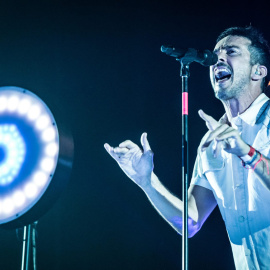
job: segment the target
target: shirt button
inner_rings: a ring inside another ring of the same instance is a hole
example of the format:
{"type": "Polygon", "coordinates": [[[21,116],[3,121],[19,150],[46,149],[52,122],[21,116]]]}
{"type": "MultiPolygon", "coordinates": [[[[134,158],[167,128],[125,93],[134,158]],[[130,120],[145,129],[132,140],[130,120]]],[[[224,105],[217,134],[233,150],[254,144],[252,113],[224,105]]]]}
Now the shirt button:
{"type": "Polygon", "coordinates": [[[235,184],[237,185],[233,186],[233,189],[236,190],[236,189],[241,187],[243,185],[241,184],[235,184]]]}
{"type": "Polygon", "coordinates": [[[250,256],[251,252],[249,249],[245,249],[245,256],[250,256]]]}
{"type": "Polygon", "coordinates": [[[238,219],[238,221],[242,223],[242,222],[246,221],[245,220],[244,216],[239,216],[238,219]]]}

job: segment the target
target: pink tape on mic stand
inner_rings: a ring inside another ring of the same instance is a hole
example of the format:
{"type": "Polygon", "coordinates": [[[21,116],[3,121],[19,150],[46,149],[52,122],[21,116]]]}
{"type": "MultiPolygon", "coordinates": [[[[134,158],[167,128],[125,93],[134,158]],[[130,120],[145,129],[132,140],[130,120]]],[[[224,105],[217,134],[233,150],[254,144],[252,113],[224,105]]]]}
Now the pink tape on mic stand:
{"type": "Polygon", "coordinates": [[[183,92],[182,95],[182,114],[184,115],[188,115],[188,92],[183,92]]]}

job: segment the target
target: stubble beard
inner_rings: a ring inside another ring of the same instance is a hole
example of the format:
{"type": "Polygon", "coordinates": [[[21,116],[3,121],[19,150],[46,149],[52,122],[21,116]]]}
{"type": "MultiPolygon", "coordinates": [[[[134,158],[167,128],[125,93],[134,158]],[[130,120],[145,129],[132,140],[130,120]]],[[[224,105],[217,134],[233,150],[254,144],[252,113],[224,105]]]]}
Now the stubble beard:
{"type": "Polygon", "coordinates": [[[215,95],[216,98],[222,101],[226,101],[232,99],[236,99],[243,95],[245,91],[244,90],[247,86],[249,82],[247,78],[246,77],[242,77],[242,78],[238,80],[233,82],[229,87],[225,88],[220,88],[217,90],[214,89],[215,95]]]}

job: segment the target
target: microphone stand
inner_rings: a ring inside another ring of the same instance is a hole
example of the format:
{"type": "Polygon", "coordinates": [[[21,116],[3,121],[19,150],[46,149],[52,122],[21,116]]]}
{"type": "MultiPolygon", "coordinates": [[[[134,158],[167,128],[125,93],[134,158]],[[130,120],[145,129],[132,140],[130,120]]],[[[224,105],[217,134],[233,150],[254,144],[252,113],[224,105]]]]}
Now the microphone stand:
{"type": "Polygon", "coordinates": [[[198,62],[204,66],[208,66],[216,64],[218,60],[218,58],[216,54],[209,51],[210,50],[198,51],[192,48],[186,49],[182,49],[178,50],[171,46],[165,46],[161,46],[161,51],[165,53],[170,56],[175,57],[177,61],[181,62],[181,68],[180,75],[182,78],[182,197],[183,203],[182,226],[182,270],[188,270],[188,189],[189,173],[188,150],[188,79],[190,75],[189,68],[190,63],[194,62],[198,62]]]}
{"type": "Polygon", "coordinates": [[[188,270],[188,189],[189,173],[188,150],[188,79],[190,75],[189,66],[192,61],[190,61],[187,55],[180,59],[175,59],[181,63],[180,77],[182,78],[182,196],[183,204],[182,227],[182,270],[188,270]]]}

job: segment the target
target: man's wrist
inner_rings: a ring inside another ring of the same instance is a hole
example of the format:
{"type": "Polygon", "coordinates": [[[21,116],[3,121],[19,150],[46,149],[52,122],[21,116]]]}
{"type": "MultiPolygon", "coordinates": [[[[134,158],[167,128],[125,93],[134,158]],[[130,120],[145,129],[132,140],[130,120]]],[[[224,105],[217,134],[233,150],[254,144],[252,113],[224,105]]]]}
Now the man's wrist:
{"type": "Polygon", "coordinates": [[[159,180],[158,179],[158,178],[153,171],[152,171],[150,179],[148,177],[146,182],[145,180],[144,183],[144,184],[140,186],[145,192],[155,189],[156,186],[160,184],[159,180]]]}
{"type": "Polygon", "coordinates": [[[140,188],[144,189],[142,190],[149,188],[147,187],[151,186],[151,180],[153,176],[153,172],[152,171],[151,175],[147,176],[146,175],[138,177],[135,179],[134,180],[140,188]]]}
{"type": "Polygon", "coordinates": [[[258,157],[259,154],[258,153],[252,146],[248,145],[249,147],[249,151],[248,153],[244,155],[239,157],[242,161],[244,166],[246,165],[250,165],[259,158],[258,157]]]}
{"type": "Polygon", "coordinates": [[[246,146],[247,146],[244,152],[245,153],[243,153],[240,155],[239,156],[240,159],[245,162],[250,162],[254,157],[255,154],[256,156],[256,150],[251,146],[247,144],[246,146]]]}

